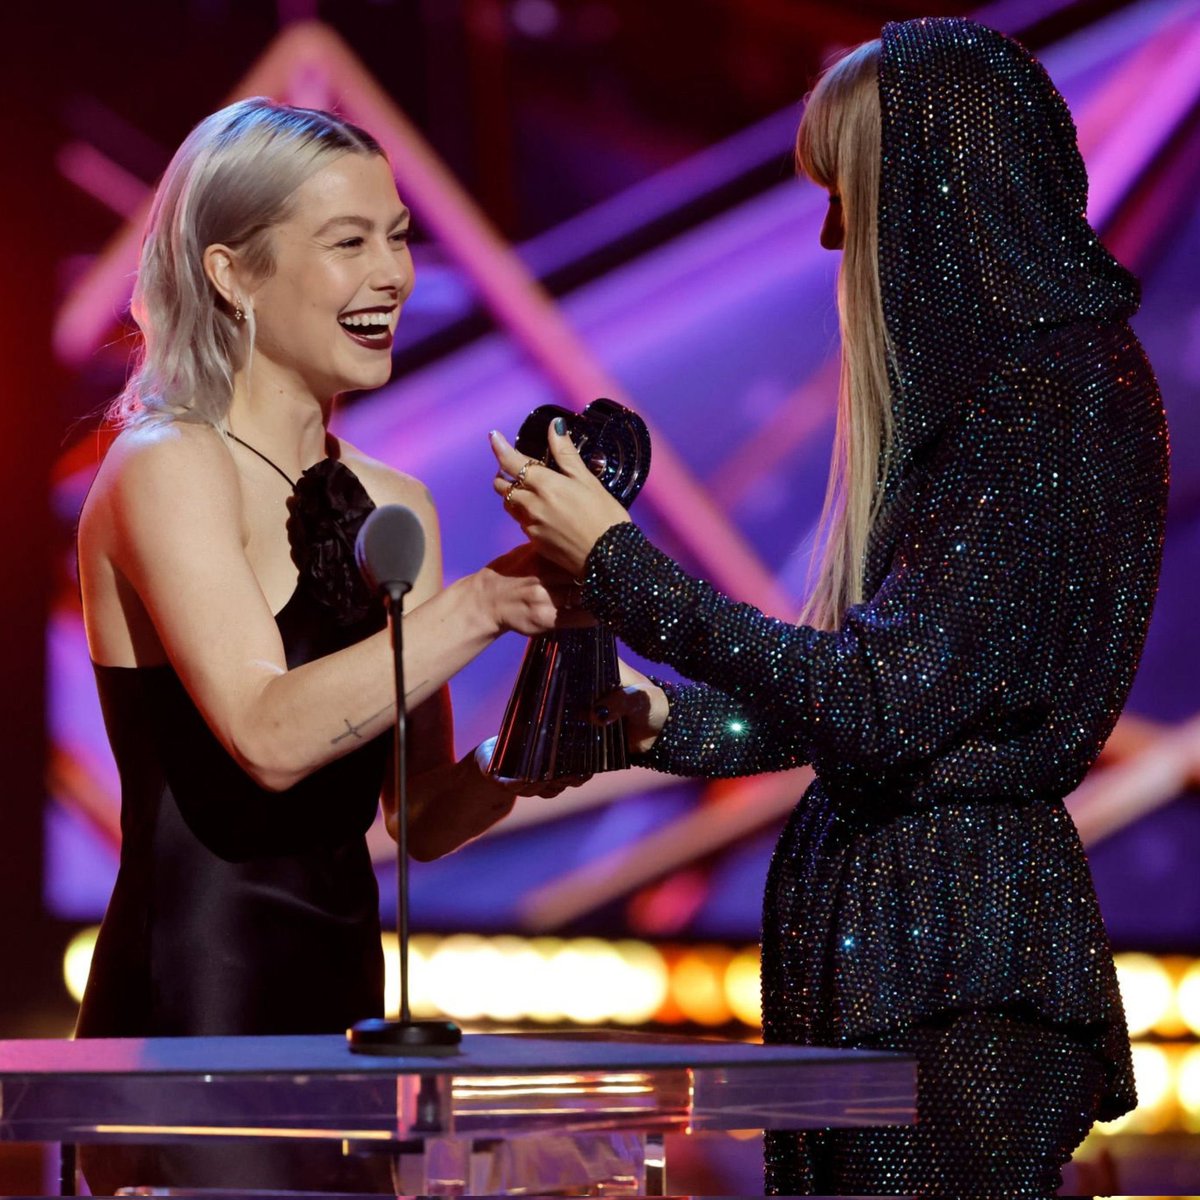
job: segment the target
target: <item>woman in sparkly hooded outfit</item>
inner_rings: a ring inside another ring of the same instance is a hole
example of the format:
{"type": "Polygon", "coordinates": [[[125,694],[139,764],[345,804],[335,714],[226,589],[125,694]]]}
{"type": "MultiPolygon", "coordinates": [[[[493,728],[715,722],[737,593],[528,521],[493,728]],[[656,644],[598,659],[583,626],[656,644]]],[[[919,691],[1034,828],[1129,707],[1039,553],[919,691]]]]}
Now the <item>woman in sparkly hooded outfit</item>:
{"type": "MultiPolygon", "coordinates": [[[[627,714],[630,739],[647,765],[678,774],[735,776],[812,763],[818,775],[782,832],[767,879],[763,935],[763,1029],[767,1041],[898,1048],[919,1059],[919,1124],[891,1129],[768,1135],[767,1188],[780,1193],[1052,1195],[1062,1166],[1095,1119],[1112,1119],[1135,1104],[1128,1043],[1113,965],[1084,855],[1063,802],[1097,756],[1123,705],[1141,649],[1155,592],[1166,498],[1167,442],[1157,383],[1127,320],[1139,303],[1136,283],[1103,248],[1086,221],[1086,178],[1067,107],[1040,66],[1016,43],[966,20],[938,19],[895,24],[826,73],[810,101],[797,145],[801,166],[832,194],[823,243],[846,248],[839,288],[843,338],[842,400],[820,575],[802,624],[790,624],[728,599],[660,553],[588,475],[565,436],[550,435],[562,471],[529,470],[508,505],[541,550],[583,577],[583,603],[642,655],[671,664],[697,683],[662,687],[635,675],[606,708],[627,714]]],[[[522,461],[494,434],[504,492],[522,461]]]]}

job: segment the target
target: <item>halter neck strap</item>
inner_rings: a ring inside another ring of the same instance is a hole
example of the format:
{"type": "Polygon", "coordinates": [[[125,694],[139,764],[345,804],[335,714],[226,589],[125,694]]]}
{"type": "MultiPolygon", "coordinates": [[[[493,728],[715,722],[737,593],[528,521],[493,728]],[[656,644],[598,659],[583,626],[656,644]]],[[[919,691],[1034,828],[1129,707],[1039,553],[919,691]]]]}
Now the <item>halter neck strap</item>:
{"type": "Polygon", "coordinates": [[[296,486],[296,481],[292,480],[275,462],[253,446],[230,431],[226,430],[226,436],[252,452],[275,470],[290,486],[294,490],[296,486]]]}

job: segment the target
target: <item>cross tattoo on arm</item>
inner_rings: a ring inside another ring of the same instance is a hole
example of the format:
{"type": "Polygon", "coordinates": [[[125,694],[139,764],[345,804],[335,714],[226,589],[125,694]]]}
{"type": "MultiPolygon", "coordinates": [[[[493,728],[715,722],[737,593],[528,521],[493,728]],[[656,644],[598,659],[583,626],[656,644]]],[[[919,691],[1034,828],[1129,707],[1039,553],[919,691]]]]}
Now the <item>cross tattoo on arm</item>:
{"type": "MultiPolygon", "coordinates": [[[[393,705],[389,704],[373,713],[356,724],[343,717],[345,730],[331,739],[331,744],[335,745],[351,737],[359,741],[363,740],[362,729],[378,717],[391,709],[393,705]]],[[[407,692],[405,698],[406,702],[426,685],[428,681],[424,681],[407,692]]]]}

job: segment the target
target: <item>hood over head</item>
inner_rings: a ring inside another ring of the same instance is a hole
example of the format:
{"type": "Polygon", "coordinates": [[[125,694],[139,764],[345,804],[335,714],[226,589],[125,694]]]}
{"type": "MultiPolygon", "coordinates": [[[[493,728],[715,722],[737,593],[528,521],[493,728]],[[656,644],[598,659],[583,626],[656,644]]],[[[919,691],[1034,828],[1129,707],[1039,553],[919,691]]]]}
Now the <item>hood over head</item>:
{"type": "Polygon", "coordinates": [[[883,310],[895,357],[891,372],[895,426],[891,471],[899,477],[915,453],[941,430],[957,404],[987,377],[1016,341],[1079,320],[1124,320],[1138,308],[1139,290],[1135,279],[1111,257],[1086,220],[1087,178],[1068,107],[1040,64],[1018,43],[984,26],[960,18],[928,18],[887,24],[882,31],[879,74],[882,126],[882,153],[879,210],[879,256],[883,310]]]}

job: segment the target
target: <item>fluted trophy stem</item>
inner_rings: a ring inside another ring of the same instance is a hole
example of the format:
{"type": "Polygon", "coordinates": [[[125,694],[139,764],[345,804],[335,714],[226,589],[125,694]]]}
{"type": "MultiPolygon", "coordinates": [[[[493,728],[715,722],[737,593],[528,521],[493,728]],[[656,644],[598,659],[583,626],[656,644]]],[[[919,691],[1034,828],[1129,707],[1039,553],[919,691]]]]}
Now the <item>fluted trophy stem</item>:
{"type": "MultiPolygon", "coordinates": [[[[494,776],[531,781],[546,781],[622,769],[629,765],[623,720],[600,726],[590,719],[595,699],[620,685],[616,638],[606,626],[560,630],[530,640],[506,710],[488,771],[494,776]]],[[[650,439],[645,424],[636,413],[607,399],[597,399],[579,414],[554,406],[542,406],[527,417],[515,442],[518,451],[553,467],[546,434],[551,421],[561,417],[582,457],[612,495],[628,508],[646,480],[650,459],[650,439]]]]}

